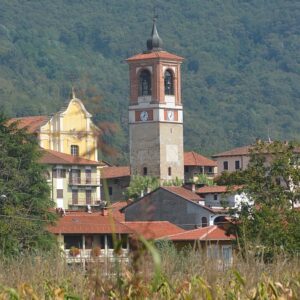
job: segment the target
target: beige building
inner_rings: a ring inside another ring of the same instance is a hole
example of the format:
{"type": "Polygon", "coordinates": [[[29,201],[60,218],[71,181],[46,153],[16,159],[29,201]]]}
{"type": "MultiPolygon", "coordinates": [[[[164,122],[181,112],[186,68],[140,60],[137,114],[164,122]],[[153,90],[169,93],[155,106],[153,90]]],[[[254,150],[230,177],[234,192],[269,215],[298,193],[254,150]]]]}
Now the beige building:
{"type": "Polygon", "coordinates": [[[162,50],[162,41],[158,35],[155,23],[154,22],[151,37],[147,42],[147,50],[141,53],[127,59],[130,71],[130,92],[129,115],[129,135],[130,155],[131,175],[145,175],[157,177],[164,181],[178,179],[184,179],[183,164],[183,115],[181,99],[181,85],[180,68],[183,58],[162,50]]]}
{"type": "Polygon", "coordinates": [[[51,150],[47,150],[43,150],[43,155],[40,160],[41,163],[47,165],[47,180],[51,189],[51,198],[55,203],[57,208],[70,209],[76,210],[81,209],[86,210],[88,205],[91,207],[100,205],[100,177],[99,179],[97,168],[100,164],[99,162],[90,160],[51,150]]]}
{"type": "Polygon", "coordinates": [[[217,161],[217,168],[219,176],[222,172],[226,171],[227,172],[231,172],[239,170],[245,170],[247,167],[250,160],[250,150],[252,146],[253,145],[249,145],[245,146],[236,148],[220,153],[214,155],[211,157],[217,161]]]}

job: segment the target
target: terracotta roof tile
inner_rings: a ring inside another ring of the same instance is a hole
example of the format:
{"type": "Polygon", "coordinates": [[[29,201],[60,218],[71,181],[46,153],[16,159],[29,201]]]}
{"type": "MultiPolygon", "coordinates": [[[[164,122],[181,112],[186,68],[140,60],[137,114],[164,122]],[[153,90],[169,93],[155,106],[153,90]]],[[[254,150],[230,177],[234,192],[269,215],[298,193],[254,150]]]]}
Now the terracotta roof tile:
{"type": "Polygon", "coordinates": [[[220,193],[225,193],[229,192],[236,191],[242,188],[242,186],[205,186],[200,188],[199,188],[195,191],[199,194],[220,193]]]}
{"type": "Polygon", "coordinates": [[[182,61],[184,58],[170,53],[166,51],[155,51],[153,52],[145,53],[141,53],[133,56],[127,59],[126,61],[131,61],[149,59],[153,59],[157,58],[175,60],[182,61]]]}
{"type": "Polygon", "coordinates": [[[227,235],[225,230],[222,228],[215,225],[214,225],[212,226],[211,226],[190,230],[183,232],[163,237],[165,238],[174,241],[189,241],[193,240],[208,241],[234,240],[236,237],[233,235],[227,235]]]}
{"type": "Polygon", "coordinates": [[[30,133],[34,133],[38,131],[40,127],[46,123],[49,119],[49,117],[47,116],[31,116],[27,117],[13,118],[8,121],[8,124],[10,124],[14,122],[17,122],[17,127],[20,129],[25,129],[30,133]]]}
{"type": "Polygon", "coordinates": [[[191,152],[185,152],[184,155],[184,165],[187,166],[210,166],[214,167],[217,166],[217,162],[207,158],[193,151],[191,152]]]}
{"type": "Polygon", "coordinates": [[[167,221],[134,221],[132,222],[125,222],[124,224],[133,230],[134,234],[143,236],[146,239],[157,239],[163,236],[177,234],[186,231],[167,221]]]}
{"type": "Polygon", "coordinates": [[[86,212],[67,212],[67,214],[61,217],[57,222],[56,226],[51,226],[47,229],[51,232],[55,234],[96,234],[113,233],[111,232],[120,233],[130,233],[133,231],[128,227],[109,216],[103,216],[101,212],[88,213],[86,212]]]}
{"type": "Polygon", "coordinates": [[[233,156],[248,155],[250,154],[250,150],[253,145],[249,145],[245,146],[236,148],[223,152],[216,154],[212,156],[213,158],[217,157],[228,156],[233,156]]]}
{"type": "Polygon", "coordinates": [[[190,190],[187,189],[183,187],[177,186],[163,186],[162,189],[164,189],[170,192],[180,196],[181,197],[190,201],[197,202],[197,203],[202,200],[204,200],[200,196],[190,190]]]}
{"type": "Polygon", "coordinates": [[[130,176],[130,167],[128,166],[123,166],[115,167],[117,166],[113,166],[111,167],[103,167],[101,170],[101,178],[109,179],[112,178],[125,177],[130,176]]]}
{"type": "Polygon", "coordinates": [[[94,166],[100,165],[100,162],[95,161],[76,156],[74,156],[64,153],[52,150],[44,149],[42,149],[43,155],[40,159],[39,162],[45,164],[52,164],[73,165],[96,165],[94,166]]]}

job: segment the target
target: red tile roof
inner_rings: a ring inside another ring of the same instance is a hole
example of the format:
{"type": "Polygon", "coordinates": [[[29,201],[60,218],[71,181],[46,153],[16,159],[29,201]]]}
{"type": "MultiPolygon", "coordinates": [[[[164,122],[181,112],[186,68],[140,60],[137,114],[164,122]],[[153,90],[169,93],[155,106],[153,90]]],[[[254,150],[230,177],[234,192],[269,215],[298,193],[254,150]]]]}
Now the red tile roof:
{"type": "Polygon", "coordinates": [[[242,188],[242,186],[206,186],[199,188],[195,191],[200,194],[218,193],[225,193],[229,192],[236,191],[242,188]]]}
{"type": "Polygon", "coordinates": [[[181,233],[166,236],[163,238],[168,239],[174,241],[190,241],[194,240],[207,241],[216,241],[233,240],[236,238],[233,234],[227,235],[225,230],[222,228],[215,225],[211,226],[186,231],[181,233]]]}
{"type": "Polygon", "coordinates": [[[62,216],[57,222],[56,226],[52,226],[47,229],[54,234],[102,234],[115,232],[116,233],[132,233],[131,229],[122,223],[119,222],[110,216],[103,216],[101,212],[88,213],[86,212],[72,212],[68,211],[65,216],[62,216]]]}
{"type": "Polygon", "coordinates": [[[128,166],[123,166],[115,167],[117,166],[113,166],[111,167],[103,167],[101,170],[101,178],[109,179],[113,178],[124,177],[130,176],[130,167],[128,166]]]}
{"type": "Polygon", "coordinates": [[[132,222],[125,222],[126,226],[127,226],[132,229],[135,235],[142,236],[146,239],[157,239],[163,236],[176,234],[181,233],[186,231],[183,229],[167,221],[134,221],[132,222]]]}
{"type": "Polygon", "coordinates": [[[112,203],[108,208],[111,212],[114,218],[120,222],[125,222],[125,214],[120,211],[121,207],[122,208],[129,204],[125,201],[117,201],[119,202],[112,203]]]}
{"type": "Polygon", "coordinates": [[[96,165],[94,166],[100,165],[100,162],[95,161],[76,156],[72,156],[72,155],[60,152],[54,151],[55,150],[42,149],[43,155],[40,159],[39,162],[45,164],[51,164],[72,165],[96,165]]]}
{"type": "Polygon", "coordinates": [[[130,62],[131,61],[149,59],[153,59],[158,58],[162,59],[173,60],[182,61],[184,58],[170,53],[166,51],[156,51],[152,52],[146,53],[141,53],[131,57],[126,60],[130,62]]]}
{"type": "Polygon", "coordinates": [[[193,151],[191,152],[185,152],[184,155],[184,165],[187,166],[210,166],[214,167],[217,166],[217,162],[207,158],[193,151]]]}
{"type": "Polygon", "coordinates": [[[161,188],[166,190],[179,196],[190,201],[197,202],[197,203],[202,200],[204,199],[195,193],[183,187],[177,186],[163,186],[161,188]]]}
{"type": "Polygon", "coordinates": [[[14,122],[17,122],[17,127],[21,129],[28,129],[26,130],[30,133],[34,133],[38,131],[40,127],[46,123],[49,119],[49,117],[47,116],[31,116],[27,117],[13,118],[8,121],[8,124],[10,124],[14,122]]]}
{"type": "Polygon", "coordinates": [[[249,155],[250,153],[250,149],[254,146],[252,145],[249,145],[245,146],[236,148],[223,152],[216,154],[211,157],[215,158],[225,156],[234,156],[249,155]]]}

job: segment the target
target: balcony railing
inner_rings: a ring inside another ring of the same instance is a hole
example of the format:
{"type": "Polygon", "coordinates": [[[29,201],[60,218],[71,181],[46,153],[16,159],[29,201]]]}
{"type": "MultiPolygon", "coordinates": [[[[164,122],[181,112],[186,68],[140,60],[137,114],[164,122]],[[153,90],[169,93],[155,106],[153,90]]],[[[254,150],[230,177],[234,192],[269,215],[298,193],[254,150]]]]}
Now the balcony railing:
{"type": "Polygon", "coordinates": [[[78,186],[99,186],[100,184],[100,180],[101,179],[92,177],[93,178],[85,177],[70,177],[69,180],[69,185],[78,186]]]}
{"type": "Polygon", "coordinates": [[[101,205],[101,200],[95,197],[93,197],[90,199],[88,199],[84,197],[79,197],[81,198],[73,199],[68,199],[68,205],[71,206],[87,206],[85,205],[97,206],[101,205]]]}

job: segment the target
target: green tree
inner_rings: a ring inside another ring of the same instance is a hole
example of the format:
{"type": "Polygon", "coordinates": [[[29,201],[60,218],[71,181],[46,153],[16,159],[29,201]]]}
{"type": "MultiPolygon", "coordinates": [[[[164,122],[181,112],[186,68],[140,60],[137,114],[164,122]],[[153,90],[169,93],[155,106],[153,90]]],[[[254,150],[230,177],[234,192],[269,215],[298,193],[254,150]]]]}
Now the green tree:
{"type": "Polygon", "coordinates": [[[133,177],[128,188],[126,189],[125,194],[126,198],[135,200],[142,196],[143,195],[159,187],[160,185],[159,180],[155,177],[146,176],[142,176],[136,175],[138,176],[133,176],[133,177]]]}
{"type": "MultiPolygon", "coordinates": [[[[255,249],[266,257],[271,256],[276,252],[283,251],[290,253],[300,252],[300,215],[299,211],[294,209],[295,204],[299,201],[299,184],[300,180],[299,149],[292,143],[285,143],[276,141],[271,143],[261,142],[257,142],[251,150],[250,156],[250,160],[247,170],[239,172],[239,181],[242,177],[244,184],[242,190],[254,203],[254,205],[244,205],[241,210],[235,212],[239,219],[235,228],[237,230],[241,245],[244,250],[255,249]]],[[[233,179],[231,183],[235,185],[236,174],[233,174],[233,179]]],[[[229,181],[230,175],[226,174],[226,180],[229,181]]]]}
{"type": "Polygon", "coordinates": [[[0,115],[0,221],[0,252],[6,255],[15,255],[25,251],[31,251],[41,249],[50,249],[54,242],[53,237],[47,232],[46,227],[55,220],[55,214],[49,211],[55,205],[50,199],[50,192],[49,187],[44,176],[45,169],[42,165],[38,163],[41,153],[35,137],[27,133],[23,130],[19,130],[15,124],[8,125],[6,119],[0,115]]]}

